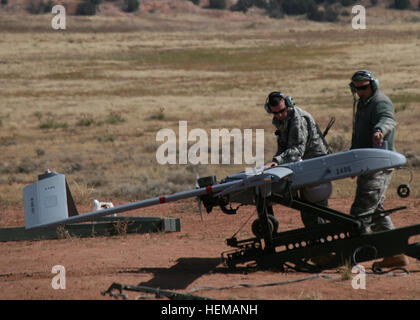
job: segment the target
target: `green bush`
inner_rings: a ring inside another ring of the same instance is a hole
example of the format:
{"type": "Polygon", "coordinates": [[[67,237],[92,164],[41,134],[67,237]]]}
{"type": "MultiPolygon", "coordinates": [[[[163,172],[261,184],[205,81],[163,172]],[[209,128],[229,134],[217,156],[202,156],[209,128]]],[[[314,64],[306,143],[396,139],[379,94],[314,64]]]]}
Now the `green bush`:
{"type": "Polygon", "coordinates": [[[402,10],[407,9],[411,8],[410,7],[410,0],[395,0],[394,3],[395,8],[398,9],[402,10]]]}
{"type": "Polygon", "coordinates": [[[253,5],[259,8],[267,9],[266,8],[268,7],[268,4],[266,0],[252,0],[253,5]]]}
{"type": "Polygon", "coordinates": [[[318,21],[324,21],[324,12],[319,10],[317,3],[314,1],[310,1],[308,5],[308,8],[307,17],[309,20],[318,21]]]}
{"type": "Polygon", "coordinates": [[[124,0],[124,6],[123,10],[126,12],[134,12],[138,10],[139,8],[139,1],[137,0],[124,0]]]}
{"type": "Polygon", "coordinates": [[[311,20],[315,21],[320,22],[324,21],[324,12],[317,9],[318,10],[308,12],[307,17],[310,21],[311,20]]]}
{"type": "Polygon", "coordinates": [[[76,124],[79,126],[89,126],[93,125],[95,121],[94,120],[91,116],[83,115],[82,118],[79,119],[76,124]]]}
{"type": "Polygon", "coordinates": [[[83,1],[79,3],[76,9],[76,15],[84,15],[88,16],[97,14],[96,13],[96,9],[98,3],[99,4],[101,0],[83,0],[83,1]]]}
{"type": "Polygon", "coordinates": [[[223,10],[227,8],[227,4],[226,0],[210,0],[209,3],[209,7],[213,9],[218,9],[223,10]]]}
{"type": "Polygon", "coordinates": [[[35,0],[33,1],[26,1],[26,9],[29,13],[34,14],[39,14],[44,13],[44,4],[43,0],[35,0]]]}
{"type": "Polygon", "coordinates": [[[282,6],[285,13],[289,15],[298,15],[307,13],[308,7],[308,0],[290,0],[283,2],[283,6],[282,6]]]}
{"type": "Polygon", "coordinates": [[[52,12],[52,8],[56,5],[54,1],[52,0],[48,0],[46,4],[44,6],[44,13],[50,13],[52,12]]]}
{"type": "Polygon", "coordinates": [[[1,5],[7,5],[8,4],[8,0],[1,0],[1,5]]]}
{"type": "MultiPolygon", "coordinates": [[[[34,14],[36,14],[51,13],[52,9],[55,5],[55,2],[52,0],[47,0],[45,3],[45,0],[27,0],[26,3],[26,9],[29,13],[34,14]]],[[[3,1],[6,5],[8,0],[1,0],[3,5],[3,1]]]]}
{"type": "Polygon", "coordinates": [[[282,5],[283,5],[283,1],[281,0],[270,0],[268,6],[266,10],[270,18],[273,18],[280,19],[284,17],[284,13],[282,5]]]}
{"type": "Polygon", "coordinates": [[[340,13],[342,17],[343,16],[346,17],[350,16],[350,12],[346,10],[344,10],[340,13]]]}
{"type": "Polygon", "coordinates": [[[68,123],[66,122],[59,122],[57,121],[53,118],[49,117],[49,118],[39,124],[38,128],[43,129],[53,129],[64,128],[64,129],[68,128],[68,123]]]}
{"type": "Polygon", "coordinates": [[[357,0],[341,0],[339,1],[343,6],[347,7],[345,6],[350,6],[355,4],[357,0]]]}
{"type": "Polygon", "coordinates": [[[238,11],[247,12],[250,7],[252,7],[252,0],[238,0],[236,4],[235,4],[230,8],[232,12],[233,11],[238,11]]]}
{"type": "Polygon", "coordinates": [[[338,12],[333,9],[334,8],[328,7],[327,7],[325,11],[324,20],[330,22],[334,22],[338,21],[338,12]]]}
{"type": "Polygon", "coordinates": [[[105,121],[106,123],[111,124],[116,124],[120,123],[125,122],[125,120],[121,115],[120,113],[116,112],[111,112],[106,116],[105,121]]]}

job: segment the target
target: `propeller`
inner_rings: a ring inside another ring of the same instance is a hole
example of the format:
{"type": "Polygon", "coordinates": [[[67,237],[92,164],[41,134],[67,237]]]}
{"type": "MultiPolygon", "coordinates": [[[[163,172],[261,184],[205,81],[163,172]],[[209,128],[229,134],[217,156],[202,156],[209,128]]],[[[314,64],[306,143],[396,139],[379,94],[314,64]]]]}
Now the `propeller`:
{"type": "MultiPolygon", "coordinates": [[[[203,221],[202,206],[202,204],[200,196],[197,196],[198,206],[201,219],[201,221],[203,221]]],[[[199,174],[197,171],[196,178],[196,189],[199,189],[200,187],[198,183],[198,181],[200,177],[199,178],[199,174]]]]}

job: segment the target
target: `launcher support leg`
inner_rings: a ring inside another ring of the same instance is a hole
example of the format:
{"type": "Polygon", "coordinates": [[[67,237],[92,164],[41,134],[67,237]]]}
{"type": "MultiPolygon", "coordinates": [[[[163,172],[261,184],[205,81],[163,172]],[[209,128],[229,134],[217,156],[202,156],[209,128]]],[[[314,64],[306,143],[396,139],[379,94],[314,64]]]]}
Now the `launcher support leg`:
{"type": "Polygon", "coordinates": [[[265,246],[264,247],[264,251],[267,252],[274,252],[273,239],[273,231],[274,227],[273,225],[269,220],[268,216],[267,203],[267,199],[263,196],[258,196],[257,199],[257,210],[259,222],[263,237],[265,246]]]}

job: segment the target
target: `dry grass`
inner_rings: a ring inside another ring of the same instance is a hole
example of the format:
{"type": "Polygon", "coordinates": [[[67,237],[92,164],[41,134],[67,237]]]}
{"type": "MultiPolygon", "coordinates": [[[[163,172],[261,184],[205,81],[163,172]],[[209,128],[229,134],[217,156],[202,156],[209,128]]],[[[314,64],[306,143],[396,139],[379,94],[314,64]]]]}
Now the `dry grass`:
{"type": "MultiPolygon", "coordinates": [[[[410,21],[409,17],[395,18],[392,24],[383,23],[378,12],[366,31],[353,31],[349,23],[321,24],[294,19],[276,20],[252,15],[234,14],[230,20],[206,15],[181,14],[164,19],[163,15],[141,14],[124,18],[102,17],[68,17],[68,29],[62,33],[51,30],[49,16],[29,16],[22,25],[20,17],[0,14],[0,155],[0,204],[23,206],[21,190],[47,168],[67,175],[78,203],[89,203],[92,198],[104,200],[134,200],[193,187],[195,175],[215,174],[219,177],[241,170],[244,166],[224,165],[196,166],[188,165],[162,166],[156,163],[155,151],[160,144],[156,140],[157,130],[170,127],[177,133],[179,120],[188,120],[188,128],[202,128],[208,132],[213,128],[265,129],[265,156],[268,160],[275,151],[275,142],[270,117],[262,109],[267,93],[279,89],[294,97],[296,103],[311,112],[324,129],[332,114],[338,118],[328,137],[329,141],[339,134],[343,146],[348,145],[351,133],[351,96],[348,89],[349,78],[356,69],[369,68],[377,75],[385,92],[394,100],[398,122],[397,149],[420,152],[416,109],[420,107],[419,66],[416,59],[419,55],[418,37],[420,24],[410,21]]],[[[354,181],[335,182],[334,196],[353,196],[354,181]]],[[[418,197],[418,184],[415,179],[412,185],[412,195],[418,197]]],[[[405,176],[394,178],[393,186],[404,181],[405,176]]],[[[390,188],[390,197],[395,196],[394,188],[390,188]]]]}

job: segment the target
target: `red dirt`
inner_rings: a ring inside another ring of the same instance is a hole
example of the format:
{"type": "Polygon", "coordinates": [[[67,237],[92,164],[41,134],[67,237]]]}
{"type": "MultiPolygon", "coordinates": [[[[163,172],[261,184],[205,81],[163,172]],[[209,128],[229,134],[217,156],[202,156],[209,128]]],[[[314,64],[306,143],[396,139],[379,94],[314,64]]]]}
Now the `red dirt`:
{"type": "MultiPolygon", "coordinates": [[[[292,271],[287,272],[240,270],[236,272],[229,271],[220,261],[221,252],[232,249],[225,244],[225,239],[231,237],[245,223],[238,235],[239,240],[250,236],[250,225],[255,215],[255,208],[242,206],[237,215],[226,215],[217,209],[209,215],[205,214],[203,223],[196,209],[194,201],[188,200],[129,212],[123,215],[172,217],[181,219],[181,232],[169,233],[133,234],[110,237],[84,238],[75,238],[56,240],[30,241],[0,243],[0,286],[2,290],[2,299],[71,299],[113,299],[108,296],[102,296],[100,292],[106,289],[114,282],[130,285],[140,285],[183,292],[202,286],[218,287],[235,285],[239,283],[260,284],[301,279],[311,275],[292,271]],[[51,284],[55,275],[51,269],[56,265],[63,265],[66,271],[66,289],[53,289],[51,284]],[[246,222],[253,213],[253,218],[246,222]]],[[[219,299],[262,299],[269,300],[292,299],[318,299],[322,300],[339,299],[420,299],[420,262],[410,257],[409,275],[374,275],[370,269],[372,262],[362,263],[368,274],[366,281],[366,289],[352,289],[352,279],[343,280],[343,268],[322,272],[333,278],[319,278],[282,285],[249,288],[243,287],[222,290],[196,291],[196,295],[219,299]]],[[[418,213],[419,199],[386,201],[388,208],[409,204],[409,209],[393,215],[394,224],[398,227],[419,223],[418,213]]],[[[300,215],[296,211],[275,205],[276,218],[280,221],[280,232],[301,227],[300,215]]],[[[1,227],[23,225],[23,210],[9,208],[0,213],[1,227]]],[[[351,204],[351,199],[331,199],[330,206],[347,213],[351,204]]],[[[130,300],[147,294],[126,291],[130,300]]],[[[86,213],[91,208],[83,207],[78,210],[86,213]]]]}

